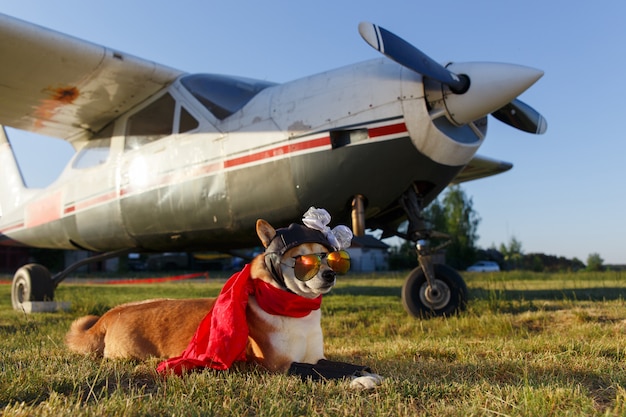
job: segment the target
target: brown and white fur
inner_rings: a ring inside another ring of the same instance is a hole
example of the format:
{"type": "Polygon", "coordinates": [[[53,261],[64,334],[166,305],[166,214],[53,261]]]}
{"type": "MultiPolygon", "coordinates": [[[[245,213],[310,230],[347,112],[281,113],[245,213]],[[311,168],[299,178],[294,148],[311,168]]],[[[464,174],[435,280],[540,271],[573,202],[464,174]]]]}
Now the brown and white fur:
{"type": "MultiPolygon", "coordinates": [[[[100,317],[88,316],[77,319],[72,325],[66,337],[66,343],[71,351],[84,354],[94,354],[108,358],[133,358],[142,360],[151,357],[167,358],[179,356],[186,348],[200,322],[212,307],[215,299],[211,298],[195,299],[159,299],[128,303],[113,308],[100,317]]],[[[272,315],[261,309],[254,298],[250,295],[246,313],[249,330],[247,359],[258,363],[270,371],[283,373],[288,371],[293,362],[315,364],[324,357],[323,336],[321,325],[321,310],[316,310],[301,318],[272,315]]],[[[307,282],[296,280],[292,267],[281,265],[285,286],[291,291],[303,297],[312,299],[329,292],[335,284],[335,274],[324,261],[318,274],[307,282]]],[[[251,261],[251,278],[262,280],[276,287],[281,287],[266,266],[263,253],[251,261]]],[[[329,252],[324,246],[318,243],[305,243],[289,249],[282,258],[287,259],[306,254],[329,252]]],[[[266,249],[277,232],[270,224],[260,218],[256,226],[258,236],[266,249]]],[[[381,378],[373,374],[353,378],[352,386],[370,388],[380,384],[381,378]]]]}

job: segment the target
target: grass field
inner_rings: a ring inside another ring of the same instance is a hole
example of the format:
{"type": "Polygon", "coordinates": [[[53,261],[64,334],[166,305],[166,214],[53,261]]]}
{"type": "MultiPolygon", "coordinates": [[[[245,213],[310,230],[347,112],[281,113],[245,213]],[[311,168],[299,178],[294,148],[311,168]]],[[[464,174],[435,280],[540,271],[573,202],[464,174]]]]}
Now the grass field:
{"type": "Polygon", "coordinates": [[[408,316],[401,307],[400,290],[405,274],[351,275],[342,278],[333,293],[325,298],[322,306],[326,353],[330,359],[368,365],[387,379],[374,391],[350,391],[346,382],[304,383],[297,378],[270,374],[251,367],[226,372],[204,371],[181,377],[162,378],[155,373],[156,360],[144,362],[98,360],[69,354],[62,343],[72,319],[88,313],[101,313],[113,305],[132,300],[159,297],[211,296],[218,293],[223,281],[215,280],[145,285],[93,285],[61,284],[55,298],[72,302],[72,312],[25,315],[10,309],[10,285],[0,285],[0,411],[6,416],[38,416],[85,415],[102,416],[177,415],[297,416],[302,415],[341,416],[489,415],[498,416],[626,415],[626,276],[617,272],[566,274],[502,273],[464,275],[471,293],[467,312],[448,319],[418,320],[408,316]]]}

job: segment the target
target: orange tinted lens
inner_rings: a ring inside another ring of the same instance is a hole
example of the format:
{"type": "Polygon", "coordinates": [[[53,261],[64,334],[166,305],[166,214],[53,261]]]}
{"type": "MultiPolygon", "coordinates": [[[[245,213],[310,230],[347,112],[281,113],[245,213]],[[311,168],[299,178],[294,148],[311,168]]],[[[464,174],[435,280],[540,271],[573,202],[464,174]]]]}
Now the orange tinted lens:
{"type": "Polygon", "coordinates": [[[335,251],[337,252],[332,252],[328,254],[327,259],[328,264],[330,268],[338,274],[343,274],[347,273],[350,267],[350,258],[349,254],[345,251],[335,251]]]}
{"type": "Polygon", "coordinates": [[[303,255],[296,258],[294,267],[294,271],[296,278],[302,281],[307,281],[311,279],[316,275],[320,268],[321,260],[318,255],[303,255]]]}

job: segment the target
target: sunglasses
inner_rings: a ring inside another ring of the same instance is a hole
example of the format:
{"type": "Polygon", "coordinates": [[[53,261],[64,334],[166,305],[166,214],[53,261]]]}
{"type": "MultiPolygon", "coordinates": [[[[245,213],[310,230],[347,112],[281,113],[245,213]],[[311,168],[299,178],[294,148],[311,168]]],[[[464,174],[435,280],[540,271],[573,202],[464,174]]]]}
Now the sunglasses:
{"type": "Polygon", "coordinates": [[[286,265],[293,267],[295,276],[299,281],[307,281],[315,277],[319,271],[323,259],[325,259],[329,267],[336,273],[340,275],[347,273],[350,267],[350,257],[348,252],[342,250],[329,253],[317,254],[312,254],[302,255],[294,257],[294,265],[286,265]]]}

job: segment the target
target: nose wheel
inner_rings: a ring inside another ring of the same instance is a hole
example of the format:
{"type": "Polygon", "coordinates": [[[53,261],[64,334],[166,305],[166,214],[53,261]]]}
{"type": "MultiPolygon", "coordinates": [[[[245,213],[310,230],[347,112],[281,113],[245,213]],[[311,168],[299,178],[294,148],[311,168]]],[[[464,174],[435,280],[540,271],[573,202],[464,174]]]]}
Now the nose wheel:
{"type": "Polygon", "coordinates": [[[467,287],[462,277],[453,269],[443,264],[435,263],[434,256],[450,243],[449,236],[432,230],[428,227],[423,215],[423,199],[418,187],[416,183],[403,196],[400,201],[409,221],[406,238],[416,242],[416,250],[419,266],[410,273],[405,282],[402,289],[402,301],[406,311],[416,317],[424,318],[440,316],[448,316],[458,313],[466,308],[467,296],[467,287]],[[444,243],[432,249],[430,243],[430,238],[439,239],[446,239],[444,243]]]}
{"type": "Polygon", "coordinates": [[[402,300],[405,310],[410,314],[416,317],[423,318],[454,315],[466,308],[467,288],[463,279],[454,269],[442,264],[434,264],[433,268],[434,278],[429,281],[421,267],[414,269],[407,278],[402,289],[402,300]]]}

